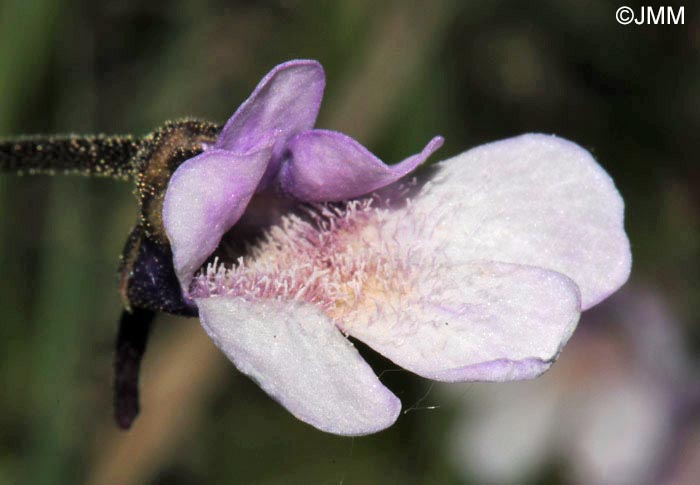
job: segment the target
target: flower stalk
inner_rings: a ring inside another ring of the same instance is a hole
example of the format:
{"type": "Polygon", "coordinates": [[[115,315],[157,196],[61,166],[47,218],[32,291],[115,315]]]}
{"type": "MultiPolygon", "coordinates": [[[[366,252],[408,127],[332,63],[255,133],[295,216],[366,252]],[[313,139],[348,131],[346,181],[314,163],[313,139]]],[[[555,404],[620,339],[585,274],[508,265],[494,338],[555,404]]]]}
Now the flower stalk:
{"type": "Polygon", "coordinates": [[[128,135],[97,135],[93,136],[67,135],[65,136],[25,136],[14,139],[0,140],[0,172],[14,173],[20,175],[42,175],[71,174],[127,180],[133,176],[134,170],[133,162],[141,142],[128,135]]]}
{"type": "Polygon", "coordinates": [[[192,119],[185,119],[166,123],[149,135],[139,138],[128,135],[107,135],[23,136],[12,139],[0,140],[0,172],[22,175],[76,175],[107,178],[123,181],[133,181],[140,209],[139,219],[128,237],[120,260],[119,273],[119,288],[124,307],[119,326],[115,355],[114,384],[114,418],[120,428],[129,429],[139,412],[138,380],[140,364],[156,312],[195,316],[197,310],[183,300],[179,283],[173,269],[171,249],[163,228],[161,215],[164,196],[170,177],[180,164],[202,152],[206,143],[214,142],[221,127],[214,124],[192,119]]]}

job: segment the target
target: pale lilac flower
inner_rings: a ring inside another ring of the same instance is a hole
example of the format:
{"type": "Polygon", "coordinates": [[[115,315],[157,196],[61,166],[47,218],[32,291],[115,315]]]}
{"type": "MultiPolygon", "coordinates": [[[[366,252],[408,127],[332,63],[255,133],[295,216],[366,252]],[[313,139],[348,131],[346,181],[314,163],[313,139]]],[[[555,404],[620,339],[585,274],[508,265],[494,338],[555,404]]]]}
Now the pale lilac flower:
{"type": "Polygon", "coordinates": [[[535,377],[550,367],[576,326],[580,312],[605,298],[626,281],[630,270],[629,244],[623,228],[623,203],[610,178],[583,148],[562,139],[544,135],[526,135],[478,147],[435,166],[429,177],[413,183],[396,182],[417,167],[443,142],[435,137],[421,153],[389,168],[354,140],[337,133],[310,129],[318,109],[324,79],[319,65],[310,61],[294,61],[275,68],[226,125],[216,146],[182,165],[172,177],[165,199],[163,221],[172,246],[176,270],[184,291],[196,303],[204,330],[237,366],[298,418],[322,430],[345,435],[369,434],[392,425],[402,404],[377,378],[345,335],[356,337],[399,365],[421,376],[444,381],[501,381],[535,377]],[[231,249],[244,237],[249,247],[243,252],[231,249]],[[214,251],[226,261],[210,259],[214,251]],[[262,238],[247,238],[261,230],[262,238]],[[286,194],[286,200],[269,194],[286,194]]]}
{"type": "Polygon", "coordinates": [[[448,394],[459,395],[460,411],[452,429],[451,457],[457,469],[467,478],[493,483],[520,483],[534,480],[543,467],[557,462],[566,483],[604,484],[664,483],[676,461],[674,448],[680,448],[681,430],[688,429],[687,406],[693,406],[697,416],[699,382],[683,348],[676,320],[659,294],[647,288],[633,288],[624,290],[588,317],[568,346],[566,354],[552,371],[536,382],[496,388],[485,384],[464,389],[444,389],[448,394]]]}

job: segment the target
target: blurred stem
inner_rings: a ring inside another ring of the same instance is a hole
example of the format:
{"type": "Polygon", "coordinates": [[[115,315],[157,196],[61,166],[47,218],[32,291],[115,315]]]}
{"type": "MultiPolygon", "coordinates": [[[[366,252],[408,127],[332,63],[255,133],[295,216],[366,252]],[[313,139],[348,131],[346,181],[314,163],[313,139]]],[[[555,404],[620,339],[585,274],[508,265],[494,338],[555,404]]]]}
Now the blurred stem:
{"type": "MultiPolygon", "coordinates": [[[[59,0],[5,0],[0,5],[0,101],[0,135],[6,135],[15,128],[17,121],[25,111],[28,103],[36,93],[36,89],[46,68],[48,58],[53,46],[55,22],[63,3],[59,0]]],[[[42,348],[36,350],[37,373],[42,375],[41,384],[37,386],[37,400],[41,401],[41,409],[46,409],[49,402],[57,402],[60,409],[62,392],[52,392],[62,383],[62,379],[53,380],[50,366],[56,365],[59,372],[63,369],[60,352],[71,350],[61,346],[62,340],[70,338],[70,332],[63,333],[63,329],[42,326],[41,314],[52,314],[49,301],[44,301],[44,312],[40,312],[38,320],[43,334],[37,340],[41,342],[42,348]],[[54,334],[58,334],[60,341],[53,341],[54,334]],[[48,349],[51,355],[44,355],[43,349],[48,349]]],[[[57,448],[56,421],[48,418],[44,412],[35,417],[37,426],[33,431],[34,453],[27,462],[28,470],[34,477],[28,483],[58,483],[62,481],[63,474],[57,465],[63,458],[61,453],[52,454],[57,448]]],[[[22,266],[18,258],[3,258],[3,275],[2,294],[11,301],[5,307],[6,313],[2,319],[7,330],[27,326],[21,315],[13,316],[18,304],[14,296],[20,294],[21,283],[27,281],[26,274],[27,268],[22,266]]],[[[26,200],[18,201],[14,187],[8,183],[9,178],[2,176],[0,180],[0,206],[6,214],[27,203],[26,200]]],[[[0,252],[5,255],[4,240],[23,234],[10,224],[14,219],[4,215],[0,227],[0,252]]],[[[24,399],[21,395],[12,393],[11,399],[24,399]]],[[[36,209],[41,205],[34,200],[36,209]]]]}
{"type": "Polygon", "coordinates": [[[51,50],[54,30],[57,16],[61,9],[62,2],[58,0],[4,0],[0,5],[0,91],[2,98],[0,105],[0,133],[5,133],[14,126],[14,122],[34,93],[51,50]]]}
{"type": "Polygon", "coordinates": [[[85,316],[91,313],[85,306],[90,299],[91,277],[88,263],[83,258],[89,251],[85,244],[88,212],[85,202],[71,179],[56,179],[51,181],[47,211],[47,223],[42,240],[49,245],[42,253],[39,269],[40,275],[39,293],[36,297],[33,327],[36,333],[34,348],[34,411],[33,445],[29,458],[29,483],[46,484],[71,483],[72,471],[69,467],[76,443],[80,442],[81,429],[76,422],[75,404],[79,389],[77,375],[82,339],[81,329],[88,326],[85,316]]]}
{"type": "MultiPolygon", "coordinates": [[[[94,460],[89,466],[86,482],[93,485],[132,484],[150,483],[153,477],[174,454],[184,451],[181,444],[193,431],[202,417],[213,393],[224,376],[231,372],[231,367],[225,357],[219,352],[200,326],[191,321],[180,321],[179,327],[166,338],[156,338],[148,359],[144,362],[141,417],[128,433],[117,431],[111,422],[96,430],[94,460]]],[[[177,323],[164,318],[161,327],[167,327],[177,323]]]]}
{"type": "Polygon", "coordinates": [[[344,81],[339,96],[329,96],[331,105],[330,114],[319,124],[348,134],[370,145],[382,131],[394,111],[400,104],[402,98],[421,77],[421,71],[442,41],[442,34],[456,3],[451,0],[437,0],[429,3],[417,2],[397,2],[387,12],[385,16],[377,21],[367,43],[367,52],[362,55],[355,69],[348,69],[349,74],[344,81]]]}
{"type": "MultiPolygon", "coordinates": [[[[14,128],[15,121],[24,110],[27,100],[33,95],[43,73],[46,68],[46,61],[51,49],[56,18],[62,3],[60,0],[3,0],[0,4],[0,95],[2,100],[0,104],[0,136],[5,135],[14,128]]],[[[0,207],[7,211],[12,211],[15,205],[12,191],[3,175],[0,179],[0,207]]],[[[8,234],[14,234],[13,228],[8,226],[6,216],[0,226],[0,252],[5,254],[3,241],[8,234]]],[[[14,270],[21,270],[14,262],[8,261],[4,276],[6,281],[13,282],[12,274],[18,274],[14,270]]],[[[17,292],[11,287],[9,291],[2,291],[7,296],[17,292]]],[[[4,290],[5,282],[0,288],[4,290]]]]}

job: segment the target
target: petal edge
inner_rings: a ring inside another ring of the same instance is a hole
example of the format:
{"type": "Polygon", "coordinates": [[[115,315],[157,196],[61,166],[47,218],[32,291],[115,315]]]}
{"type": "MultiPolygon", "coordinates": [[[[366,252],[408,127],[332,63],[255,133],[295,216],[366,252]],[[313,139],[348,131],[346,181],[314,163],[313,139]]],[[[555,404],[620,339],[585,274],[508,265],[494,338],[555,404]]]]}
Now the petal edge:
{"type": "Polygon", "coordinates": [[[444,141],[442,137],[434,137],[419,154],[414,155],[395,165],[386,165],[361,144],[352,138],[341,133],[327,130],[310,130],[297,135],[288,144],[290,156],[280,170],[279,181],[284,191],[305,202],[319,202],[338,201],[356,198],[370,193],[393,183],[414,170],[442,145],[444,141]]]}
{"type": "Polygon", "coordinates": [[[327,318],[320,310],[311,305],[296,304],[274,300],[250,302],[238,297],[215,297],[196,300],[203,326],[216,345],[224,352],[240,371],[252,378],[270,395],[299,419],[323,431],[348,436],[364,435],[380,431],[394,423],[401,409],[401,404],[398,398],[382,384],[354,347],[327,318]]]}
{"type": "Polygon", "coordinates": [[[586,150],[573,142],[551,135],[527,134],[479,146],[436,165],[436,173],[415,200],[413,210],[435,222],[435,237],[446,245],[449,261],[488,260],[530,265],[549,269],[565,274],[576,282],[582,293],[582,309],[588,309],[613,293],[628,279],[631,268],[630,244],[624,229],[624,203],[611,178],[586,150]]]}
{"type": "Polygon", "coordinates": [[[278,65],[265,75],[248,99],[241,105],[226,123],[214,147],[244,154],[260,143],[261,139],[269,137],[275,132],[276,144],[273,154],[275,158],[279,156],[285,142],[295,134],[313,127],[320,108],[325,86],[325,76],[322,66],[315,60],[293,60],[278,65]]]}
{"type": "Polygon", "coordinates": [[[240,155],[224,150],[209,150],[183,163],[171,177],[165,196],[163,208],[163,223],[172,248],[175,270],[182,287],[186,291],[195,272],[216,249],[224,233],[234,225],[242,215],[257,187],[268,165],[272,146],[267,146],[252,153],[240,155]]]}
{"type": "Polygon", "coordinates": [[[373,313],[343,326],[344,331],[365,343],[400,366],[426,378],[443,381],[502,381],[533,378],[547,370],[575,329],[580,313],[580,295],[574,281],[559,273],[535,267],[482,261],[431,271],[415,280],[412,289],[403,302],[382,308],[382,319],[373,313]]]}

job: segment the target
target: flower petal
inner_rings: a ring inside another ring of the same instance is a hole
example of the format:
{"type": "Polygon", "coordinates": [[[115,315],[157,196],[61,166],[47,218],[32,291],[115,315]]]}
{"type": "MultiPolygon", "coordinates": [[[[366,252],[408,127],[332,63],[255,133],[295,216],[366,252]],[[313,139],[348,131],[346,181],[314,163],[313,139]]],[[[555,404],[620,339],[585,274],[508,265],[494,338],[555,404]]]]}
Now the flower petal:
{"type": "Polygon", "coordinates": [[[416,217],[434,221],[433,239],[444,244],[450,261],[490,260],[532,265],[558,271],[572,278],[581,289],[583,310],[596,304],[618,289],[628,278],[631,265],[629,242],[624,230],[623,218],[624,204],[609,175],[597,164],[588,151],[573,143],[555,136],[529,134],[480,146],[437,165],[441,169],[417,197],[412,208],[416,217]]]}
{"type": "Polygon", "coordinates": [[[435,268],[410,285],[401,297],[387,302],[378,301],[376,311],[360,313],[343,323],[343,330],[364,342],[400,366],[424,377],[444,381],[503,381],[533,378],[547,370],[576,327],[579,316],[579,294],[576,285],[564,275],[535,267],[489,262],[475,262],[447,268],[435,268]]]}
{"type": "Polygon", "coordinates": [[[451,441],[450,454],[455,468],[467,479],[481,483],[504,484],[526,483],[541,467],[545,466],[559,444],[556,438],[560,427],[558,411],[563,398],[548,378],[560,368],[556,366],[550,373],[532,382],[511,383],[507,386],[488,384],[461,386],[450,385],[450,394],[457,398],[457,419],[450,427],[451,441]]]}
{"type": "Polygon", "coordinates": [[[420,153],[412,156],[393,166],[386,165],[357,141],[341,133],[323,130],[312,130],[301,133],[292,139],[288,145],[291,155],[281,169],[280,182],[284,190],[298,199],[308,202],[337,201],[355,198],[372,192],[396,181],[412,171],[421,164],[435,151],[443,145],[443,137],[434,137],[420,153]]]}
{"type": "Polygon", "coordinates": [[[572,477],[575,483],[612,483],[621,479],[628,483],[656,483],[659,458],[678,437],[673,428],[673,417],[674,403],[667,387],[645,375],[636,375],[633,371],[616,379],[607,378],[599,381],[599,385],[578,396],[576,403],[568,408],[565,424],[569,425],[564,431],[567,438],[565,451],[568,455],[573,469],[572,477]]]}
{"type": "Polygon", "coordinates": [[[363,435],[379,431],[393,424],[397,418],[401,407],[400,400],[384,387],[357,351],[319,309],[312,305],[292,304],[276,300],[250,302],[234,296],[196,299],[203,327],[219,348],[227,355],[240,371],[252,378],[270,395],[299,419],[324,431],[342,435],[363,435]]]}
{"type": "Polygon", "coordinates": [[[262,139],[276,133],[277,142],[273,154],[274,158],[279,155],[288,139],[295,134],[313,127],[319,111],[325,85],[325,75],[322,67],[318,62],[311,60],[292,60],[276,66],[263,78],[251,95],[238,109],[225,125],[216,143],[215,148],[244,153],[259,145],[262,139]]]}
{"type": "Polygon", "coordinates": [[[260,150],[243,155],[221,150],[209,150],[183,163],[172,176],[165,195],[163,210],[163,223],[172,248],[175,271],[185,292],[194,273],[216,249],[223,234],[231,228],[243,214],[269,162],[272,146],[268,145],[260,150]]]}

